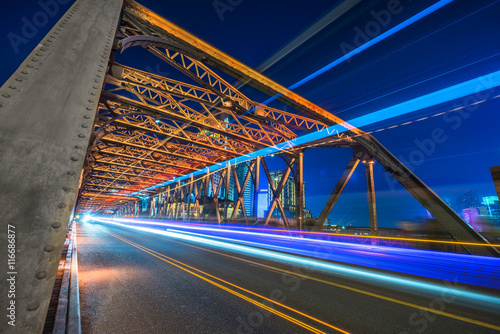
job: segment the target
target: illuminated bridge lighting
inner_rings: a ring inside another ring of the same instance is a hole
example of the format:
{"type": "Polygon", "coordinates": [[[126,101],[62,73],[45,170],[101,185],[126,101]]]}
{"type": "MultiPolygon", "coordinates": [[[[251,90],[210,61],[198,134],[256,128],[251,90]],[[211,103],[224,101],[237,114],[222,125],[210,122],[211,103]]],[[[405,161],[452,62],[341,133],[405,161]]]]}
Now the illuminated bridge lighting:
{"type": "Polygon", "coordinates": [[[208,224],[186,224],[159,222],[136,219],[109,219],[100,217],[94,219],[101,222],[138,230],[170,236],[212,245],[213,242],[225,249],[230,249],[234,244],[268,250],[351,264],[438,279],[495,288],[500,285],[500,258],[467,255],[442,252],[383,246],[372,244],[357,244],[353,242],[325,240],[325,236],[317,235],[309,236],[293,230],[286,235],[270,232],[254,232],[251,227],[244,231],[234,226],[225,226],[217,228],[208,224]]]}
{"type": "MultiPolygon", "coordinates": [[[[363,51],[398,32],[412,24],[418,21],[439,9],[452,2],[454,0],[442,0],[438,2],[396,26],[381,34],[364,44],[341,57],[292,85],[288,88],[291,90],[295,89],[336,66],[344,62],[363,51]]],[[[277,99],[280,95],[278,94],[264,101],[263,104],[267,104],[277,99]]]]}
{"type": "MultiPolygon", "coordinates": [[[[386,240],[405,242],[415,242],[472,246],[485,247],[500,247],[500,244],[490,244],[466,242],[447,240],[422,239],[403,237],[394,237],[367,235],[360,235],[343,233],[341,234],[334,234],[326,232],[301,230],[278,228],[269,228],[249,227],[236,224],[225,224],[221,225],[216,223],[191,223],[182,221],[162,220],[157,221],[152,219],[124,218],[112,218],[112,221],[133,224],[145,224],[153,226],[176,227],[195,230],[250,234],[262,236],[267,235],[277,237],[282,237],[289,238],[294,235],[299,237],[301,241],[306,237],[312,237],[314,241],[322,242],[325,240],[317,239],[319,237],[325,237],[339,239],[342,243],[347,238],[386,240]]],[[[105,218],[97,218],[95,219],[110,220],[105,218]]]]}

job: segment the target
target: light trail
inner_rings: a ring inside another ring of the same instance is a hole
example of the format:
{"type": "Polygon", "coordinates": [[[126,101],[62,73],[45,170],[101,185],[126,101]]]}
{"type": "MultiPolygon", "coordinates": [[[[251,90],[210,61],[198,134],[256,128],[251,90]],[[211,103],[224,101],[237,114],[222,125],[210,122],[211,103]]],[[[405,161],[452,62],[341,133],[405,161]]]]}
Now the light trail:
{"type": "Polygon", "coordinates": [[[499,53],[494,54],[476,61],[445,72],[431,77],[401,88],[392,91],[388,93],[384,94],[350,107],[335,112],[336,115],[346,112],[350,110],[358,108],[371,102],[373,102],[389,96],[397,93],[433,80],[458,71],[466,68],[472,66],[499,56],[499,53]]]}
{"type": "Polygon", "coordinates": [[[209,277],[218,281],[265,300],[293,312],[319,323],[341,333],[348,334],[350,333],[343,330],[288,306],[277,302],[258,294],[237,285],[224,280],[188,265],[180,261],[174,259],[150,249],[133,242],[127,239],[112,233],[106,232],[110,235],[166,262],[199,278],[232,294],[253,304],[277,315],[314,333],[326,333],[297,319],[287,315],[275,309],[239,293],[206,277],[209,277]]]}
{"type": "MultiPolygon", "coordinates": [[[[332,85],[335,83],[347,78],[348,76],[358,72],[379,61],[395,54],[400,51],[421,41],[441,31],[478,13],[500,2],[500,0],[498,0],[493,3],[487,5],[452,22],[436,30],[409,43],[398,49],[383,56],[375,61],[367,63],[362,66],[352,70],[347,74],[335,80],[330,82],[326,85],[312,92],[315,93],[332,85]]],[[[403,88],[398,89],[394,91],[383,95],[378,97],[349,108],[334,112],[337,115],[351,109],[359,107],[369,102],[382,98],[400,91],[447,74],[451,73],[455,71],[496,56],[496,54],[489,57],[484,58],[478,61],[441,74],[403,88]]]]}
{"type": "Polygon", "coordinates": [[[256,68],[261,73],[283,58],[327,26],[351,9],[356,5],[362,1],[360,0],[345,0],[321,18],[315,23],[298,36],[263,63],[256,68]]]}
{"type": "MultiPolygon", "coordinates": [[[[280,237],[280,235],[269,233],[276,232],[290,234],[285,238],[289,238],[294,233],[299,234],[302,241],[305,235],[316,236],[326,236],[340,239],[350,237],[370,239],[381,240],[403,241],[429,243],[457,245],[464,246],[499,247],[500,244],[490,244],[444,240],[435,240],[399,237],[389,237],[369,235],[341,234],[336,234],[325,232],[309,231],[285,229],[261,228],[227,224],[223,225],[204,223],[187,223],[183,221],[167,223],[163,221],[159,222],[151,220],[132,218],[115,218],[111,219],[101,218],[97,219],[107,221],[115,221],[136,224],[143,224],[169,227],[173,227],[191,229],[206,231],[222,231],[230,233],[242,233],[251,235],[280,237]],[[248,232],[241,232],[237,230],[244,230],[248,232]],[[260,231],[258,234],[252,231],[260,231]]],[[[319,239],[310,239],[317,241],[319,239]]]]}
{"type": "Polygon", "coordinates": [[[453,319],[462,321],[476,325],[497,330],[500,330],[500,326],[457,315],[432,308],[426,307],[412,303],[397,299],[360,289],[318,278],[311,275],[298,273],[300,272],[291,271],[261,263],[257,263],[240,257],[231,255],[206,248],[192,245],[192,244],[180,241],[173,241],[184,245],[202,250],[240,261],[270,271],[289,275],[299,277],[303,279],[311,280],[328,285],[358,293],[368,296],[387,301],[412,308],[432,313],[453,319]]]}
{"type": "MultiPolygon", "coordinates": [[[[282,251],[292,251],[291,247],[286,249],[281,248],[279,252],[265,249],[263,244],[258,245],[259,248],[243,245],[241,240],[226,238],[209,236],[185,232],[174,232],[136,226],[132,226],[112,221],[102,221],[110,224],[136,230],[165,236],[179,240],[189,241],[254,257],[259,257],[274,261],[284,261],[291,264],[303,266],[328,273],[351,279],[356,279],[369,284],[379,283],[385,286],[389,285],[393,287],[405,290],[408,289],[413,292],[418,291],[422,293],[431,295],[444,292],[463,298],[466,302],[478,305],[484,305],[485,302],[493,308],[500,309],[500,298],[479,293],[450,287],[443,288],[442,286],[413,279],[402,278],[391,274],[382,274],[366,269],[359,269],[342,265],[285,253],[282,251]]],[[[385,257],[379,260],[386,263],[392,259],[385,257]]],[[[473,257],[474,260],[481,257],[473,257]]]]}
{"type": "MultiPolygon", "coordinates": [[[[429,7],[392,28],[376,37],[364,44],[334,61],[313,73],[287,88],[291,90],[299,87],[305,83],[313,79],[336,66],[344,62],[363,51],[398,32],[432,13],[448,4],[454,0],[442,0],[429,7]]],[[[278,94],[261,103],[266,105],[281,96],[278,94]]]]}
{"type": "MultiPolygon", "coordinates": [[[[411,241],[425,242],[427,240],[407,238],[386,238],[382,237],[333,234],[329,233],[278,229],[253,228],[228,225],[182,223],[174,222],[169,223],[146,220],[119,218],[113,219],[97,218],[103,222],[112,223],[116,222],[155,229],[164,228],[170,232],[189,233],[197,236],[214,238],[222,241],[236,243],[266,249],[363,266],[437,279],[456,280],[461,283],[487,287],[496,288],[500,286],[500,262],[499,258],[414,249],[400,243],[411,241]],[[388,246],[379,244],[379,240],[390,240],[398,243],[388,246]],[[324,253],[317,253],[318,247],[324,249],[324,253]],[[355,243],[361,239],[365,243],[355,243]],[[359,238],[353,242],[352,237],[359,238]]],[[[450,241],[445,244],[485,246],[479,243],[463,243],[450,241]]],[[[445,242],[435,240],[431,240],[435,243],[440,244],[445,242]]],[[[500,245],[491,245],[491,247],[500,247],[500,245]]]]}

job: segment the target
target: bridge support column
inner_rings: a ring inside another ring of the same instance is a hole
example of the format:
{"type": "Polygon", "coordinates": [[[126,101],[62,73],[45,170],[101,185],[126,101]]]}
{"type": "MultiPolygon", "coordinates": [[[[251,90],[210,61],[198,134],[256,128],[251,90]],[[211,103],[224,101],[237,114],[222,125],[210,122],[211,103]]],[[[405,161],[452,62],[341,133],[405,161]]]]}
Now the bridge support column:
{"type": "Polygon", "coordinates": [[[303,214],[305,205],[304,200],[304,195],[303,172],[303,149],[298,154],[296,161],[296,210],[297,222],[299,230],[302,230],[304,227],[304,221],[303,214]]]}
{"type": "Polygon", "coordinates": [[[187,213],[185,219],[186,221],[190,221],[191,220],[192,212],[194,209],[194,207],[192,211],[191,205],[192,203],[191,198],[192,192],[193,194],[194,178],[192,174],[190,177],[188,189],[187,208],[187,213]]]}
{"type": "Polygon", "coordinates": [[[225,194],[223,204],[224,202],[223,215],[223,220],[226,224],[228,221],[228,216],[229,196],[230,185],[231,173],[231,165],[226,166],[225,177],[226,175],[225,182],[225,194]]]}
{"type": "Polygon", "coordinates": [[[204,184],[204,193],[203,200],[202,217],[200,217],[200,221],[205,219],[206,214],[208,214],[210,205],[209,206],[208,200],[210,184],[210,175],[208,171],[207,171],[206,175],[202,181],[204,184]]]}
{"type": "Polygon", "coordinates": [[[373,171],[374,160],[370,159],[365,161],[366,174],[367,182],[367,186],[368,204],[370,224],[370,229],[371,235],[378,235],[378,225],[376,209],[376,204],[374,184],[373,171]]]}
{"type": "Polygon", "coordinates": [[[257,157],[255,160],[254,178],[253,183],[254,181],[254,208],[253,212],[254,222],[257,221],[258,217],[258,197],[259,191],[260,175],[261,157],[257,157]]]}

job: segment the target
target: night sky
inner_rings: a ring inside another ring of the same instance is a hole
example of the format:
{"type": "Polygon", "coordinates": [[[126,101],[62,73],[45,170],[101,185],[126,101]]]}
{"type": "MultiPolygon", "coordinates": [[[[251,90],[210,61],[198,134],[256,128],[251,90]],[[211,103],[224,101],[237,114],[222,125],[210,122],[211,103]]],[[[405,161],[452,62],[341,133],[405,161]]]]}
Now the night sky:
{"type": "MultiPolygon", "coordinates": [[[[455,0],[441,9],[301,86],[294,91],[347,121],[356,117],[483,75],[500,70],[500,1],[481,1],[455,0]]],[[[373,124],[363,129],[370,132],[396,156],[404,161],[438,194],[454,203],[457,197],[469,190],[476,189],[480,197],[495,195],[489,167],[500,165],[500,99],[494,97],[500,94],[499,88],[489,93],[486,101],[455,111],[450,110],[482,100],[479,95],[418,111],[399,118],[373,124]],[[441,134],[439,143],[430,141],[437,130],[441,134]],[[415,121],[442,112],[448,113],[419,121],[415,121]]],[[[141,0],[142,4],[252,67],[256,68],[342,1],[291,1],[267,0],[173,1],[141,0]]],[[[386,1],[363,1],[264,72],[267,76],[288,87],[341,56],[347,45],[355,47],[366,38],[375,37],[438,1],[386,1]],[[384,17],[390,5],[395,13],[384,17]]],[[[5,81],[70,6],[57,1],[58,8],[50,7],[52,16],[48,20],[40,3],[51,3],[43,1],[28,6],[22,1],[3,3],[0,82],[5,81]],[[39,24],[33,31],[26,30],[26,22],[39,24]],[[22,38],[17,45],[12,44],[13,35],[22,38]]],[[[317,216],[351,156],[350,149],[306,149],[305,156],[306,206],[317,216]]],[[[394,227],[396,221],[426,215],[425,210],[400,186],[387,177],[379,163],[374,169],[380,227],[394,227]]],[[[364,166],[360,165],[331,214],[332,223],[368,226],[368,218],[364,166]]],[[[175,70],[140,48],[132,48],[117,58],[118,62],[160,74],[180,78],[175,70]]],[[[268,96],[244,86],[242,92],[256,101],[264,101],[268,96]]],[[[279,157],[269,159],[270,170],[280,167],[279,157]]],[[[286,108],[281,103],[274,101],[271,106],[286,108]]]]}

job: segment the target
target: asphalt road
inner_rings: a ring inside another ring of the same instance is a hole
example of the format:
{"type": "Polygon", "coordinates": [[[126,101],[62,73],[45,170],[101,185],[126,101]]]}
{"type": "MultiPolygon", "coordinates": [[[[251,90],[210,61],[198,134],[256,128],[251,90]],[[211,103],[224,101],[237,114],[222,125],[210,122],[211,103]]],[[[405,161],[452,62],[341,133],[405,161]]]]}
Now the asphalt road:
{"type": "MultiPolygon", "coordinates": [[[[500,329],[500,307],[487,301],[483,303],[466,303],[447,289],[424,293],[409,286],[406,290],[396,289],[390,284],[382,285],[377,282],[363,282],[318,271],[311,266],[289,262],[281,259],[275,261],[236,252],[230,252],[214,245],[201,244],[194,241],[182,241],[165,236],[97,223],[79,223],[77,229],[82,329],[84,333],[322,333],[498,333],[500,329]]],[[[499,290],[427,278],[422,283],[500,298],[499,290]]],[[[399,273],[399,278],[416,279],[399,273]]],[[[361,266],[351,265],[353,269],[364,270],[361,266]]]]}

